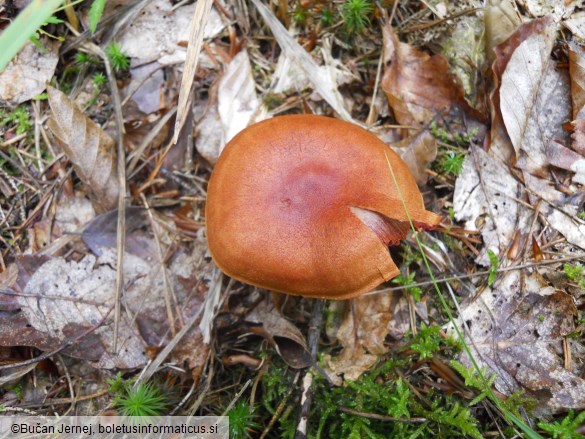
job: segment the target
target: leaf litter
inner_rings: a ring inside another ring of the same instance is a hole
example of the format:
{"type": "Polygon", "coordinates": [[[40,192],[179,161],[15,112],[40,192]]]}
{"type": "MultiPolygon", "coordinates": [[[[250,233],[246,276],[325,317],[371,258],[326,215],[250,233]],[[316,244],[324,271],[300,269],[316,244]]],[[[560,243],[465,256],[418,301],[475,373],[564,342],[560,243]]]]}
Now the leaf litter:
{"type": "MultiPolygon", "coordinates": [[[[578,183],[583,184],[579,165],[584,158],[575,150],[569,149],[570,139],[563,126],[571,117],[571,80],[579,82],[578,75],[558,69],[551,55],[556,39],[557,26],[551,18],[546,17],[522,25],[509,39],[496,48],[495,81],[499,85],[491,99],[494,110],[492,131],[505,129],[505,135],[492,136],[492,147],[487,151],[474,147],[465,160],[461,177],[457,180],[453,204],[456,218],[466,221],[466,229],[482,231],[485,247],[476,261],[483,265],[490,265],[485,250],[490,249],[499,255],[500,266],[513,267],[529,253],[530,240],[544,244],[555,236],[555,231],[562,234],[570,244],[585,248],[585,226],[576,216],[579,206],[574,197],[578,195],[578,183]],[[561,176],[559,169],[570,171],[561,176]]],[[[466,329],[466,337],[480,365],[496,376],[496,388],[507,395],[522,389],[538,401],[537,412],[545,416],[571,408],[585,409],[585,385],[579,363],[571,362],[571,350],[579,353],[582,349],[579,343],[568,338],[575,330],[574,321],[578,311],[571,295],[554,288],[548,279],[551,270],[534,268],[521,271],[506,271],[491,288],[479,288],[476,294],[462,302],[457,322],[466,329]]],[[[469,358],[463,354],[464,361],[469,365],[469,358]]]]}

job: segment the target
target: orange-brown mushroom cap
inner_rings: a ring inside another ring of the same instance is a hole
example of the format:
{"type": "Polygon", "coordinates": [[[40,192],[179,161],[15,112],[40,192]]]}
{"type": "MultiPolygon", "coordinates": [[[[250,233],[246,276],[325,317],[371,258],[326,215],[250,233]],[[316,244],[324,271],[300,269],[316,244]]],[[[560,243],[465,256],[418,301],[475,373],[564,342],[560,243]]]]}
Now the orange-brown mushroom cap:
{"type": "Polygon", "coordinates": [[[248,127],[230,141],[220,156],[209,182],[206,209],[207,238],[210,252],[215,262],[226,274],[240,281],[270,290],[309,297],[343,299],[359,295],[398,275],[399,271],[389,254],[388,245],[395,245],[405,238],[409,228],[408,219],[386,159],[387,155],[412,220],[417,227],[428,229],[438,225],[440,217],[425,210],[422,197],[413,177],[404,162],[376,136],[355,125],[328,117],[308,115],[292,115],[273,118],[248,127]]]}

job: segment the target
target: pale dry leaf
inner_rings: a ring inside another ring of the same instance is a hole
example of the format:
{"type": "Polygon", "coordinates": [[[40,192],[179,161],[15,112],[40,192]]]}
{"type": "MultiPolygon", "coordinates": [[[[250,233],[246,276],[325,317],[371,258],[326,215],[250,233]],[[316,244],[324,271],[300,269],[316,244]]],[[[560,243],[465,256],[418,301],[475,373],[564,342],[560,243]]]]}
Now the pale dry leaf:
{"type": "Polygon", "coordinates": [[[50,215],[43,216],[39,221],[34,224],[35,238],[37,244],[37,248],[42,248],[50,242],[66,234],[76,234],[88,223],[95,217],[95,210],[89,199],[79,193],[69,195],[64,192],[60,196],[56,205],[56,209],[54,217],[50,215]]]}
{"type": "Polygon", "coordinates": [[[249,57],[247,51],[244,49],[235,56],[226,67],[224,72],[219,82],[218,91],[218,108],[219,114],[222,124],[226,142],[228,142],[237,134],[250,124],[258,122],[265,118],[265,112],[261,108],[261,103],[257,95],[249,57]]]}
{"type": "Polygon", "coordinates": [[[104,132],[102,128],[82,113],[63,92],[48,86],[48,98],[52,113],[52,117],[47,123],[48,127],[59,141],[60,145],[71,162],[80,179],[91,189],[91,194],[103,210],[108,210],[116,206],[118,202],[119,186],[117,175],[115,142],[104,132]]]}
{"type": "Polygon", "coordinates": [[[585,11],[580,11],[571,15],[571,17],[563,21],[563,25],[570,30],[572,34],[580,40],[585,42],[585,11]]]}
{"type": "Polygon", "coordinates": [[[502,81],[502,76],[512,56],[519,45],[529,37],[535,35],[543,33],[546,28],[550,25],[550,21],[547,17],[522,24],[510,37],[501,44],[494,48],[495,55],[495,59],[492,65],[494,86],[490,96],[491,122],[491,137],[490,152],[504,162],[510,162],[515,156],[515,152],[502,117],[502,113],[500,109],[500,89],[502,81]]]}
{"type": "Polygon", "coordinates": [[[420,131],[414,135],[404,139],[398,145],[391,145],[394,150],[402,159],[407,165],[419,185],[424,185],[428,178],[427,169],[430,163],[434,161],[437,155],[437,143],[435,137],[426,129],[420,131]]]}
{"type": "Polygon", "coordinates": [[[521,18],[515,7],[515,2],[511,0],[488,0],[484,9],[485,43],[487,57],[490,64],[494,61],[495,57],[494,48],[509,38],[516,30],[521,23],[521,18]]]}
{"type": "MultiPolygon", "coordinates": [[[[189,32],[196,5],[196,3],[191,3],[177,8],[170,2],[166,0],[157,0],[149,2],[140,15],[119,36],[118,45],[132,59],[133,65],[141,65],[156,61],[163,65],[177,64],[186,60],[186,44],[189,40],[189,32]]],[[[203,39],[211,39],[218,35],[226,28],[215,8],[212,8],[206,21],[203,33],[203,39]]]]}
{"type": "Polygon", "coordinates": [[[254,80],[252,76],[250,61],[246,50],[244,49],[229,62],[217,85],[217,100],[214,99],[216,93],[210,93],[210,98],[205,104],[205,114],[201,119],[197,126],[199,133],[196,140],[196,147],[198,151],[205,159],[214,164],[228,141],[238,133],[252,123],[258,122],[266,118],[266,111],[257,96],[254,80]]]}
{"type": "Polygon", "coordinates": [[[215,163],[217,160],[221,151],[225,145],[225,135],[217,106],[214,102],[210,102],[211,98],[205,104],[204,114],[197,125],[197,136],[195,140],[195,145],[198,152],[205,159],[211,163],[215,163]]]}
{"type": "Polygon", "coordinates": [[[582,0],[565,0],[561,1],[557,0],[518,0],[518,3],[527,11],[530,16],[535,17],[551,16],[557,21],[570,17],[576,7],[582,6],[582,0]]]}
{"type": "Polygon", "coordinates": [[[555,39],[557,26],[549,19],[547,26],[539,33],[528,36],[516,49],[512,55],[502,76],[500,91],[500,107],[504,123],[518,158],[517,167],[535,175],[546,176],[546,149],[551,141],[564,139],[566,135],[563,131],[562,124],[570,119],[569,85],[567,76],[557,68],[550,56],[555,39]]]}
{"type": "Polygon", "coordinates": [[[48,81],[53,77],[59,58],[59,49],[62,43],[55,39],[43,39],[41,43],[46,50],[42,51],[29,41],[18,54],[0,74],[0,100],[4,100],[14,104],[19,104],[28,100],[42,93],[45,89],[48,81]]]}
{"type": "MultiPolygon", "coordinates": [[[[465,321],[471,332],[466,332],[467,341],[480,367],[487,367],[489,374],[496,374],[496,388],[507,395],[522,389],[526,391],[525,395],[539,400],[538,411],[545,415],[569,409],[585,409],[585,382],[578,369],[567,370],[563,367],[562,339],[574,331],[574,317],[578,312],[569,294],[555,290],[535,271],[510,271],[497,280],[495,285],[461,304],[461,313],[456,323],[461,326],[465,321]]],[[[469,358],[462,353],[462,361],[470,367],[469,358]]],[[[447,333],[453,333],[452,325],[447,325],[447,333]]]]}
{"type": "MultiPolygon", "coordinates": [[[[568,45],[570,79],[571,83],[571,92],[573,115],[573,120],[579,119],[579,113],[585,110],[585,50],[579,45],[573,42],[568,45]]],[[[585,114],[583,114],[582,118],[585,118],[585,114]]]]}
{"type": "Polygon", "coordinates": [[[490,261],[485,250],[490,249],[500,256],[510,244],[516,231],[527,233],[532,216],[530,211],[517,201],[523,198],[524,190],[522,186],[511,174],[507,164],[480,148],[472,146],[469,153],[464,160],[462,171],[455,184],[453,206],[456,220],[465,222],[465,230],[481,230],[485,248],[480,254],[476,261],[481,265],[490,266],[490,261]]]}
{"type": "Polygon", "coordinates": [[[455,76],[449,72],[449,67],[445,58],[440,55],[431,56],[405,43],[400,42],[396,34],[389,24],[383,27],[385,51],[391,63],[386,67],[381,84],[398,122],[402,125],[416,127],[426,124],[439,114],[445,114],[453,108],[458,108],[471,115],[478,116],[465,100],[462,86],[458,82],[455,76]]]}
{"type": "MultiPolygon", "coordinates": [[[[311,83],[309,79],[302,68],[291,58],[286,53],[282,53],[278,60],[272,76],[271,91],[274,93],[282,93],[299,92],[309,87],[311,83]]],[[[322,71],[322,75],[332,77],[334,83],[339,85],[348,84],[355,80],[359,80],[352,72],[337,59],[333,57],[331,43],[329,38],[323,38],[322,42],[321,53],[323,61],[322,65],[316,67],[322,71]]]]}
{"type": "Polygon", "coordinates": [[[287,30],[274,15],[273,12],[258,0],[251,0],[270,28],[283,53],[297,64],[311,82],[314,88],[342,119],[353,123],[352,117],[345,107],[343,98],[337,88],[339,84],[335,80],[328,71],[322,70],[307,51],[297,43],[287,30]]]}
{"type": "Polygon", "coordinates": [[[585,250],[585,221],[577,219],[577,214],[579,210],[579,198],[567,195],[559,191],[553,181],[542,179],[525,172],[524,177],[526,187],[530,190],[529,195],[532,205],[536,204],[540,199],[545,201],[541,206],[540,212],[545,218],[549,226],[561,233],[566,238],[568,242],[585,250]]]}
{"type": "MultiPolygon", "coordinates": [[[[77,262],[68,262],[62,258],[50,259],[39,267],[27,283],[21,296],[17,296],[18,303],[21,308],[21,313],[30,326],[50,340],[63,344],[74,336],[99,324],[113,306],[113,287],[115,283],[115,272],[109,264],[109,260],[96,259],[92,254],[77,262]]],[[[102,326],[98,328],[83,341],[87,350],[81,358],[87,358],[95,367],[106,368],[131,368],[138,367],[146,361],[144,351],[145,345],[135,327],[129,323],[127,319],[122,319],[118,336],[118,344],[121,348],[121,355],[111,354],[113,334],[110,326],[102,326]]],[[[17,339],[13,343],[22,344],[17,339]]]]}

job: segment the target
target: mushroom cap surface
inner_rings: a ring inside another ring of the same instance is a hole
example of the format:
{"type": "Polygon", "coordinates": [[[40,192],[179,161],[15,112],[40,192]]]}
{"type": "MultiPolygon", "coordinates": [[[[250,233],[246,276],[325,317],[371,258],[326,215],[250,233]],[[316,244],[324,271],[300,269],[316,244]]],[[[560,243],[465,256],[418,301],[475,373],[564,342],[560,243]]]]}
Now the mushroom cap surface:
{"type": "Polygon", "coordinates": [[[220,269],[233,278],[258,287],[289,294],[332,299],[344,299],[359,295],[398,275],[399,271],[389,254],[388,245],[396,245],[405,238],[410,227],[408,219],[388,165],[387,156],[412,219],[416,227],[429,229],[437,225],[441,217],[425,210],[422,197],[413,177],[404,162],[385,144],[373,134],[353,124],[328,117],[309,115],[291,115],[272,118],[253,125],[243,130],[228,143],[219,158],[208,184],[206,216],[208,246],[213,259],[220,269]]]}

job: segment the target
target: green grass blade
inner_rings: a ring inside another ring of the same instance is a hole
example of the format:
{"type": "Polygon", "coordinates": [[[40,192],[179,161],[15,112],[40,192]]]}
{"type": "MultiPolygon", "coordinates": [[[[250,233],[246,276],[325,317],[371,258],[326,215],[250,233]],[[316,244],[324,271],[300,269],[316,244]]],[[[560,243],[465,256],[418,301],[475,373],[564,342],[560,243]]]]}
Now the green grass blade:
{"type": "Polygon", "coordinates": [[[106,4],[106,0],[94,0],[91,5],[89,13],[89,23],[90,29],[92,34],[95,34],[98,24],[103,14],[106,4]]]}
{"type": "Polygon", "coordinates": [[[34,33],[52,14],[54,10],[61,4],[63,0],[33,0],[16,18],[0,36],[0,71],[3,71],[6,66],[25,44],[34,33]]]}
{"type": "Polygon", "coordinates": [[[392,176],[393,182],[396,187],[411,228],[414,233],[414,237],[417,243],[422,258],[442,305],[448,316],[449,320],[453,326],[461,343],[478,375],[482,381],[486,386],[486,391],[491,401],[500,411],[508,421],[513,423],[525,433],[530,439],[543,439],[543,437],[533,430],[520,419],[503,406],[493,392],[488,382],[475,359],[469,347],[464,338],[463,334],[457,325],[444,297],[436,281],[427,258],[425,254],[412,220],[394,173],[389,159],[386,153],[386,160],[392,176]]]}

